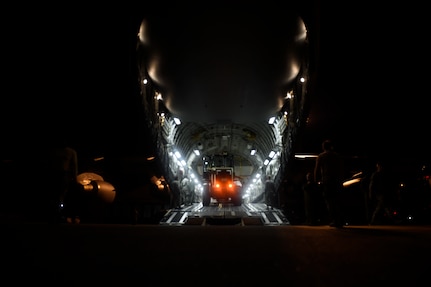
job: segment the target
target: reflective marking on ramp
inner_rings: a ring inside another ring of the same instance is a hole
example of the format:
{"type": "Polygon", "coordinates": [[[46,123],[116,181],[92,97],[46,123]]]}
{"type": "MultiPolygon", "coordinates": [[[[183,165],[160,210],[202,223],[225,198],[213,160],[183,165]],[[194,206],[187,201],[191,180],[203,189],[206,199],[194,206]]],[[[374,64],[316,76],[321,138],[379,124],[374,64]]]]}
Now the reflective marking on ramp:
{"type": "Polygon", "coordinates": [[[236,206],[229,204],[221,205],[203,206],[202,203],[195,203],[191,205],[169,210],[164,216],[160,222],[161,225],[172,225],[176,226],[181,225],[211,225],[215,224],[220,225],[230,225],[234,224],[247,225],[289,225],[290,223],[281,210],[275,208],[269,209],[265,203],[247,203],[240,206],[236,206]]]}
{"type": "Polygon", "coordinates": [[[279,216],[276,211],[272,210],[271,211],[267,211],[262,213],[262,217],[265,223],[265,224],[274,225],[279,225],[284,224],[282,219],[279,216]]]}
{"type": "Polygon", "coordinates": [[[187,218],[187,212],[178,211],[174,211],[173,213],[172,211],[169,217],[166,221],[167,224],[175,223],[179,224],[183,224],[187,218]]]}

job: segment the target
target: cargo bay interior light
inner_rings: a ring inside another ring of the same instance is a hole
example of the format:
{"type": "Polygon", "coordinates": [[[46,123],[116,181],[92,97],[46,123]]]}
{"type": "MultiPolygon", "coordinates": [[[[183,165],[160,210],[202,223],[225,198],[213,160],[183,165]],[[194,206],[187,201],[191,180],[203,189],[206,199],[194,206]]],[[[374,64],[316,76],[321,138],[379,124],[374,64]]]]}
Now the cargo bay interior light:
{"type": "Polygon", "coordinates": [[[173,119],[176,125],[180,125],[181,124],[181,120],[178,118],[174,117],[173,119]]]}
{"type": "Polygon", "coordinates": [[[272,117],[268,120],[268,124],[270,124],[270,125],[274,123],[276,118],[277,117],[272,117]]]}

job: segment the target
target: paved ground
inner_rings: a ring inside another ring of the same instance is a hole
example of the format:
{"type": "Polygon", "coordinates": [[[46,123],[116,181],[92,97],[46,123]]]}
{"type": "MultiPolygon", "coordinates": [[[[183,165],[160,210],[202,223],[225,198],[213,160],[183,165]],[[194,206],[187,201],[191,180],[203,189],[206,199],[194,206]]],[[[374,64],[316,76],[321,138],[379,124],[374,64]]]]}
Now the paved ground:
{"type": "Polygon", "coordinates": [[[387,286],[422,286],[429,278],[431,254],[431,226],[351,226],[341,229],[324,226],[313,227],[297,225],[265,226],[218,225],[214,226],[186,225],[180,226],[112,224],[77,224],[17,223],[2,223],[2,278],[12,286],[24,284],[52,286],[168,286],[173,284],[180,286],[267,286],[276,284],[280,286],[372,286],[383,284],[387,286]]]}

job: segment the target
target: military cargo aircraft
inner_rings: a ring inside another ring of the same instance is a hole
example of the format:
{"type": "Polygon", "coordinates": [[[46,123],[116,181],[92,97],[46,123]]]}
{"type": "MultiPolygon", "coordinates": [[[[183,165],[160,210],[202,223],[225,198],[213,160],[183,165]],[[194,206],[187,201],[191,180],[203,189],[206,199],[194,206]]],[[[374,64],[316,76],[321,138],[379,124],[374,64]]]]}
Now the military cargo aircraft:
{"type": "MultiPolygon", "coordinates": [[[[235,198],[235,203],[262,202],[263,183],[267,175],[271,175],[277,186],[281,184],[294,154],[297,139],[307,120],[310,102],[316,88],[319,52],[319,0],[285,1],[281,7],[276,1],[260,5],[247,2],[235,4],[227,1],[211,1],[202,6],[193,1],[165,3],[146,1],[135,3],[127,11],[126,31],[122,20],[113,17],[120,14],[120,9],[113,14],[80,11],[77,18],[56,14],[52,22],[61,21],[65,34],[57,35],[50,29],[34,29],[46,36],[43,43],[48,41],[61,50],[61,58],[51,54],[44,60],[53,59],[52,66],[62,70],[61,74],[49,69],[50,83],[75,82],[62,89],[47,89],[46,96],[37,97],[37,103],[26,113],[21,97],[11,100],[16,110],[32,119],[28,129],[39,131],[31,143],[34,148],[22,156],[21,143],[29,143],[22,132],[8,145],[20,158],[16,164],[24,170],[30,161],[37,165],[38,159],[27,160],[37,154],[42,158],[46,144],[60,131],[70,133],[81,157],[80,168],[82,172],[100,174],[117,193],[114,201],[133,202],[127,195],[134,194],[149,200],[138,189],[144,186],[142,176],[164,178],[169,185],[177,175],[180,179],[188,178],[194,185],[194,201],[205,201],[205,206],[214,203],[216,198],[209,199],[204,193],[206,172],[218,168],[232,171],[232,180],[241,192],[242,199],[235,198]],[[147,154],[151,151],[151,165],[144,164],[139,156],[117,156],[113,150],[120,146],[132,149],[137,144],[130,141],[130,135],[136,133],[144,143],[141,148],[147,154]],[[119,54],[129,57],[129,66],[113,67],[119,54]],[[127,88],[115,93],[108,89],[121,86],[119,74],[127,78],[127,88]],[[233,159],[228,165],[207,161],[221,156],[233,159]],[[133,34],[129,50],[116,51],[117,43],[122,48],[128,40],[129,33],[133,34]],[[138,103],[128,101],[125,95],[131,91],[137,95],[138,103]],[[139,120],[144,128],[138,132],[129,127],[139,120]],[[137,110],[142,112],[131,122],[127,117],[137,110]],[[96,82],[108,90],[98,91],[96,82]],[[71,68],[63,69],[65,63],[71,68]],[[87,158],[98,158],[97,162],[87,158]]],[[[12,132],[17,128],[10,126],[12,132]]]]}
{"type": "Polygon", "coordinates": [[[262,198],[263,183],[267,175],[271,175],[278,187],[281,183],[294,154],[297,138],[306,122],[309,109],[309,103],[315,86],[318,61],[318,11],[315,1],[287,1],[283,8],[276,5],[255,5],[237,6],[214,2],[205,7],[198,7],[194,5],[173,4],[170,9],[179,13],[164,13],[150,5],[140,7],[142,16],[136,26],[136,48],[137,80],[150,138],[156,149],[155,157],[161,164],[165,178],[170,181],[176,176],[192,178],[195,182],[196,194],[202,195],[206,158],[221,155],[229,155],[233,157],[235,175],[242,184],[244,202],[253,202],[262,198]]]}

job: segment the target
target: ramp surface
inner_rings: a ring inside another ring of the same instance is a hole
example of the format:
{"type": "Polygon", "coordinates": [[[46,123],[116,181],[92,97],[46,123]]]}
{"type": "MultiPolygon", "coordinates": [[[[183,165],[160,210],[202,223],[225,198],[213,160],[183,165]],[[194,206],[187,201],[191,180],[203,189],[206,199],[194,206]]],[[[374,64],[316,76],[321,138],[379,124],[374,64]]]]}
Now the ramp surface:
{"type": "Polygon", "coordinates": [[[237,225],[289,225],[290,223],[281,210],[274,208],[269,208],[266,204],[260,203],[249,203],[236,206],[229,204],[223,205],[223,204],[204,206],[200,203],[194,203],[194,204],[175,209],[171,209],[165,214],[160,222],[161,225],[237,225]]]}

